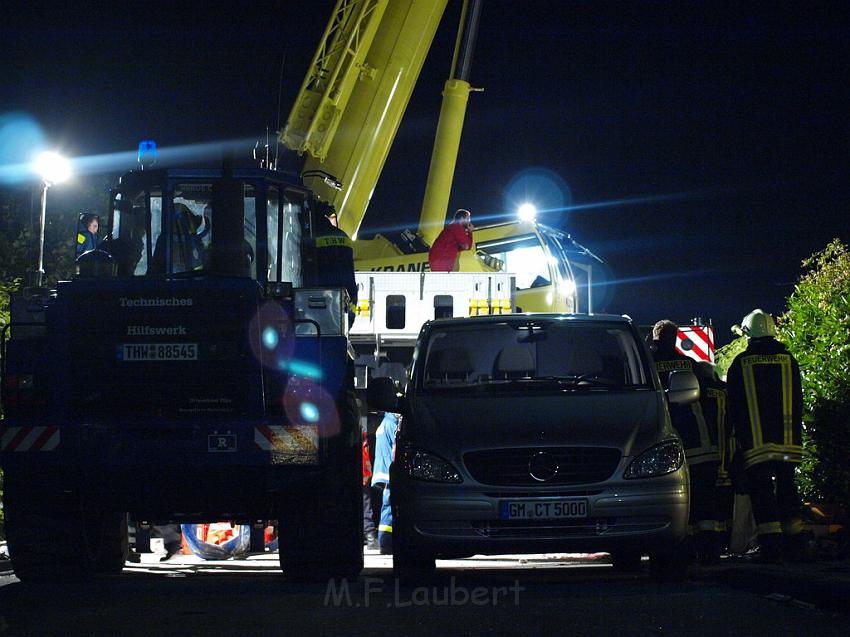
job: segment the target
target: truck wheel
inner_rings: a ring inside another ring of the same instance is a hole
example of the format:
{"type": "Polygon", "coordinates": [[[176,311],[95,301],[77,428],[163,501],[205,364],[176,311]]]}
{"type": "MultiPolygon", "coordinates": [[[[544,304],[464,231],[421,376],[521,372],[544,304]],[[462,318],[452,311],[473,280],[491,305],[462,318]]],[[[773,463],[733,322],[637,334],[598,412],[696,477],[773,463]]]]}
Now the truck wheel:
{"type": "Polygon", "coordinates": [[[91,569],[93,573],[104,574],[116,574],[122,571],[129,555],[129,546],[127,514],[115,513],[101,513],[86,516],[85,525],[91,569]]]}
{"type": "MultiPolygon", "coordinates": [[[[279,560],[285,578],[290,581],[325,581],[331,578],[356,578],[363,568],[362,539],[362,512],[351,505],[352,496],[345,494],[351,489],[343,489],[337,494],[328,489],[317,489],[310,497],[286,498],[284,506],[279,515],[279,560]]],[[[362,507],[362,498],[355,502],[362,507]]]]}
{"type": "Polygon", "coordinates": [[[689,556],[685,542],[679,542],[673,546],[650,553],[650,574],[655,581],[662,582],[680,582],[686,580],[688,576],[689,556]]]}
{"type": "Polygon", "coordinates": [[[65,580],[83,578],[98,573],[117,573],[122,570],[127,557],[128,550],[126,514],[110,513],[83,514],[77,511],[65,511],[53,514],[42,513],[48,506],[38,504],[38,499],[18,488],[16,481],[7,479],[4,507],[6,515],[6,531],[13,571],[20,580],[31,582],[65,580]]]}
{"type": "Polygon", "coordinates": [[[111,574],[120,573],[124,566],[128,553],[126,516],[121,514],[92,514],[85,517],[78,513],[70,513],[64,516],[39,514],[17,511],[12,507],[7,513],[7,536],[12,566],[16,576],[23,581],[63,580],[81,578],[96,574],[111,574]]]}
{"type": "Polygon", "coordinates": [[[416,585],[433,576],[436,568],[434,555],[424,551],[413,542],[412,528],[406,519],[404,507],[395,506],[393,510],[393,573],[402,585],[416,585]]]}
{"type": "Polygon", "coordinates": [[[279,514],[279,558],[284,577],[290,581],[325,581],[330,578],[356,578],[363,567],[362,455],[359,434],[354,445],[351,434],[355,426],[359,432],[356,403],[352,404],[347,400],[339,406],[340,418],[343,422],[342,434],[330,443],[330,466],[321,480],[307,493],[283,494],[279,514]]]}

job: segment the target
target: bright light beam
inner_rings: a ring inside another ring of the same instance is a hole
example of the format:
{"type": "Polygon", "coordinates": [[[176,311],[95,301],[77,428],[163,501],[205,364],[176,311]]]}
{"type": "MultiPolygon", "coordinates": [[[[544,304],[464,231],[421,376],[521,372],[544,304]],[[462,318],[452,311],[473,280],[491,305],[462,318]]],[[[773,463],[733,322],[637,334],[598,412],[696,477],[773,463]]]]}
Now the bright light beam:
{"type": "Polygon", "coordinates": [[[68,159],[55,152],[42,152],[37,157],[33,163],[32,169],[40,176],[43,181],[51,185],[63,182],[71,176],[71,165],[68,159]]]}
{"type": "MultiPolygon", "coordinates": [[[[246,158],[255,141],[253,138],[236,139],[160,148],[157,155],[157,164],[163,167],[201,162],[219,161],[224,153],[229,152],[236,154],[245,152],[246,158]]],[[[138,168],[138,148],[128,151],[76,157],[69,161],[74,174],[83,175],[125,171],[138,168]]],[[[0,164],[0,183],[10,184],[26,182],[41,177],[35,170],[32,162],[0,164]]]]}
{"type": "Polygon", "coordinates": [[[525,202],[518,207],[517,216],[522,222],[532,222],[536,219],[537,213],[537,207],[533,203],[525,202]]]}

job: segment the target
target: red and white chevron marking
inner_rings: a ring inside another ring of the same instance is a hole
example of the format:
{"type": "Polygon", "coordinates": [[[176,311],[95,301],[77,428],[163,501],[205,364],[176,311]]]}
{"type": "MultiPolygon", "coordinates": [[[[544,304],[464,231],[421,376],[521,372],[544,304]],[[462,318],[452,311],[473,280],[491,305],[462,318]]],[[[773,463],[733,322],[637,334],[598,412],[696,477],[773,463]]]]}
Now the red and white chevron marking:
{"type": "Polygon", "coordinates": [[[303,455],[316,455],[318,451],[318,430],[316,426],[291,426],[287,427],[262,425],[255,428],[254,442],[256,447],[261,450],[303,455]]]}
{"type": "Polygon", "coordinates": [[[676,349],[680,353],[697,361],[703,361],[714,362],[714,354],[715,350],[714,339],[714,330],[712,326],[684,326],[679,328],[677,335],[676,349]]]}
{"type": "Polygon", "coordinates": [[[56,450],[60,442],[60,431],[58,427],[52,426],[12,426],[0,430],[0,450],[7,452],[44,452],[56,450]]]}

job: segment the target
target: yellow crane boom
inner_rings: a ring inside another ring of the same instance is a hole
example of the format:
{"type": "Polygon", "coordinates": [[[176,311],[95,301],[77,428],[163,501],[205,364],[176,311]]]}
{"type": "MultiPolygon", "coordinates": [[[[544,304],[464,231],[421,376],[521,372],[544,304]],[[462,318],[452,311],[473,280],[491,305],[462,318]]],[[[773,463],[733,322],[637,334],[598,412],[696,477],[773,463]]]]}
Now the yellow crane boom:
{"type": "Polygon", "coordinates": [[[340,228],[355,238],[382,169],[448,0],[339,0],[284,128],[279,134],[280,141],[288,147],[307,156],[303,171],[321,170],[331,174],[342,183],[342,190],[337,190],[320,178],[305,178],[306,183],[322,198],[335,206],[340,228]]]}

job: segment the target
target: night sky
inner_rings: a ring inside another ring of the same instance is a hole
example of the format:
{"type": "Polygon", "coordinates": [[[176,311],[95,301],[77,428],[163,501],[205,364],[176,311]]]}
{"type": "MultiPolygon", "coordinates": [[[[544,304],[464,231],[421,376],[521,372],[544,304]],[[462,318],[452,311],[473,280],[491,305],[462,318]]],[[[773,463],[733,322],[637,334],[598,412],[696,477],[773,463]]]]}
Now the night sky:
{"type": "MultiPolygon", "coordinates": [[[[471,208],[474,218],[513,213],[522,191],[544,208],[556,208],[545,221],[560,226],[605,259],[611,284],[596,291],[597,309],[629,314],[642,324],[665,318],[713,317],[721,344],[729,340],[729,326],[755,307],[780,313],[800,271],[800,261],[836,236],[850,242],[848,167],[850,25],[844,3],[751,3],[510,1],[485,0],[470,80],[485,91],[471,96],[450,206],[471,208]]],[[[27,113],[41,125],[50,144],[75,157],[134,150],[140,139],[154,138],[161,147],[229,139],[264,138],[266,127],[277,128],[280,64],[285,50],[281,119],[285,119],[334,4],[332,0],[230,3],[111,2],[99,8],[76,9],[77,3],[13,2],[0,8],[0,114],[27,113]]],[[[451,0],[360,233],[389,225],[416,225],[444,81],[448,74],[460,2],[451,0]]],[[[125,157],[107,169],[115,174],[134,167],[125,157]]]]}

